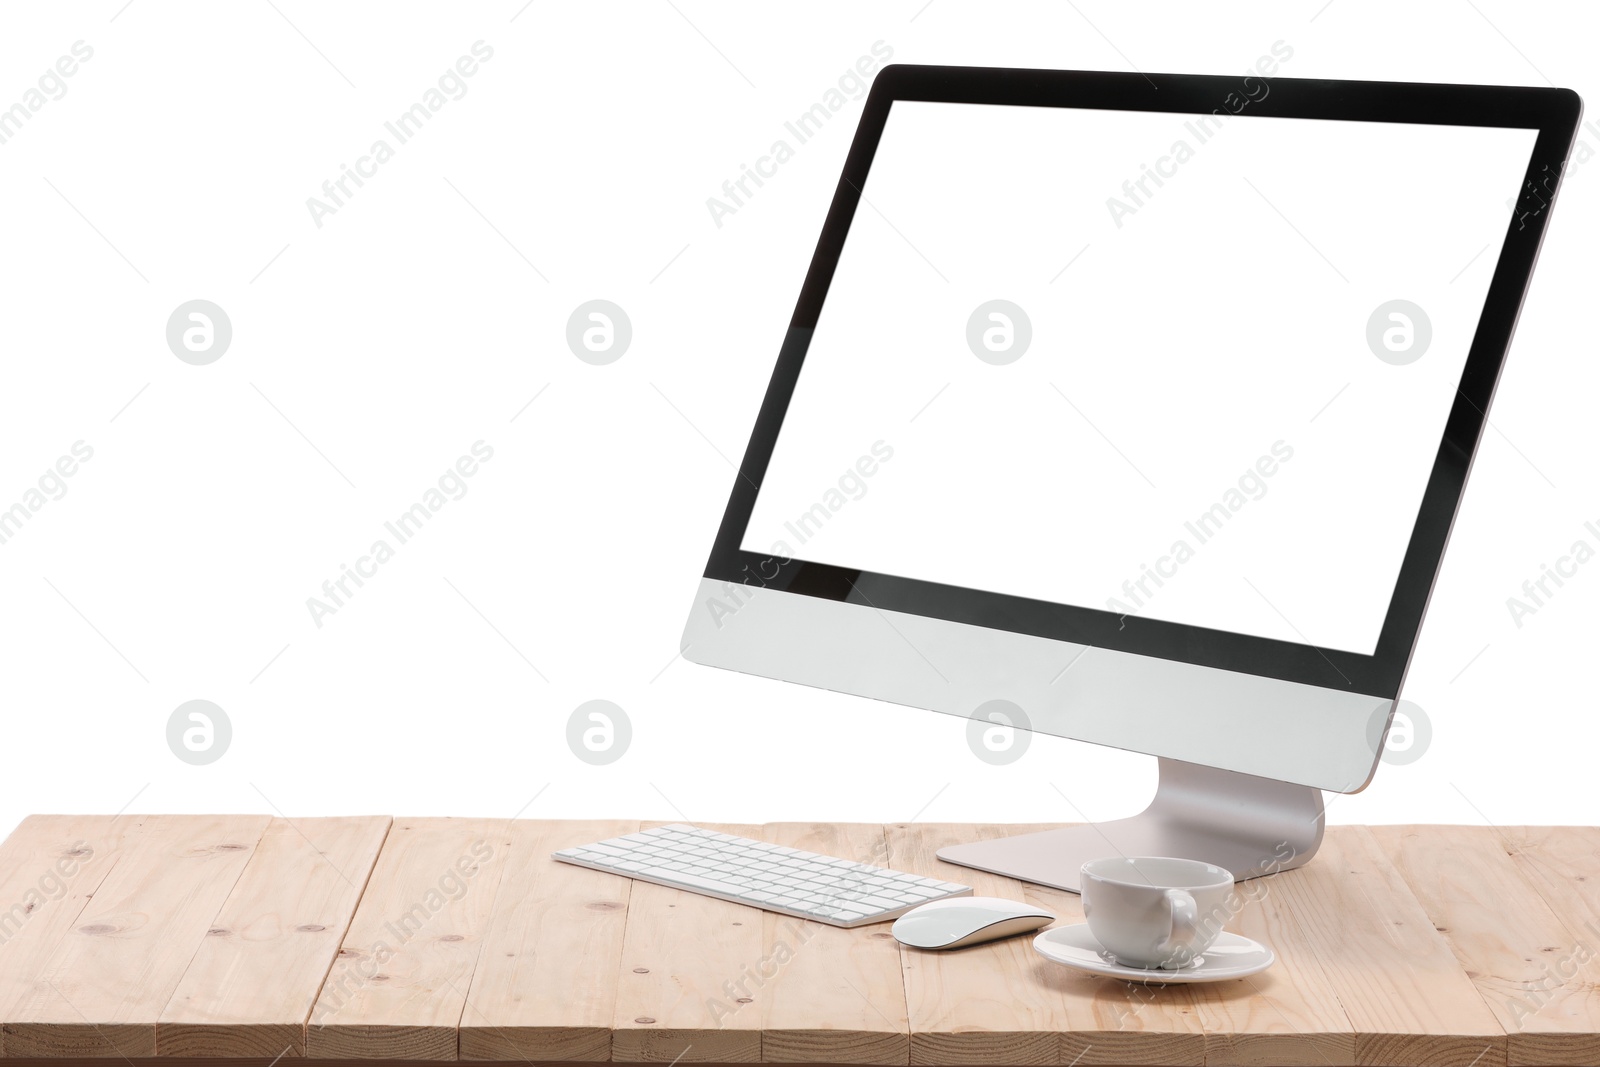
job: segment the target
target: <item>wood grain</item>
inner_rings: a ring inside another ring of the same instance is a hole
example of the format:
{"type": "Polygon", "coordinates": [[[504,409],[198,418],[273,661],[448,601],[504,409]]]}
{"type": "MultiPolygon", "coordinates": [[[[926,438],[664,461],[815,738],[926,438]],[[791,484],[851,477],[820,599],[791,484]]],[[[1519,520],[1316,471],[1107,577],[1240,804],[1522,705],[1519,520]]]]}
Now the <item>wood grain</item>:
{"type": "Polygon", "coordinates": [[[305,1024],[354,913],[392,821],[386,817],[273,819],[241,876],[214,920],[156,1026],[157,1055],[177,1057],[304,1056],[305,1024]]]}
{"type": "MultiPolygon", "coordinates": [[[[730,998],[728,987],[740,982],[748,969],[757,966],[763,954],[763,915],[760,910],[640,881],[632,886],[613,1019],[612,1058],[632,1062],[712,1062],[753,1063],[761,1061],[760,1006],[762,990],[747,985],[749,1004],[738,991],[730,998]]],[[[695,824],[708,829],[760,840],[763,828],[749,825],[695,824]]]]}
{"type": "Polygon", "coordinates": [[[1199,1018],[1207,1034],[1207,1064],[1273,1067],[1340,1067],[1356,1063],[1356,1035],[1333,984],[1324,971],[1310,940],[1297,922],[1283,890],[1303,876],[1304,867],[1236,885],[1243,906],[1225,929],[1272,947],[1278,960],[1268,971],[1234,982],[1193,987],[1199,1018]]]}
{"type": "Polygon", "coordinates": [[[39,968],[25,998],[5,1011],[7,1057],[154,1056],[155,1024],[270,821],[266,816],[152,816],[142,819],[123,852],[69,930],[39,968]]]}
{"type": "Polygon", "coordinates": [[[555,861],[551,852],[635,832],[638,821],[584,821],[580,822],[516,822],[511,827],[511,848],[487,934],[460,1025],[459,1055],[462,1060],[605,1061],[611,1059],[611,1032],[632,880],[555,861]]]}
{"type": "MultiPolygon", "coordinates": [[[[1135,985],[1074,972],[1043,959],[1033,950],[1029,936],[944,952],[905,951],[903,972],[910,1019],[913,1064],[1132,1064],[1204,1064],[1205,1042],[1190,992],[1184,987],[1135,985]]],[[[945,845],[1024,831],[1020,828],[897,824],[889,828],[891,867],[972,886],[978,895],[1033,900],[1055,911],[1061,924],[1083,921],[1078,897],[938,861],[936,851],[945,845]]]]}
{"type": "Polygon", "coordinates": [[[1357,1064],[1418,1064],[1430,1067],[1502,1067],[1506,1062],[1506,1034],[1479,996],[1443,938],[1371,833],[1364,827],[1330,828],[1314,861],[1275,881],[1274,895],[1281,895],[1304,935],[1304,950],[1320,964],[1355,1030],[1357,1064]]]}
{"type": "MultiPolygon", "coordinates": [[[[141,817],[35,815],[27,817],[0,846],[0,967],[0,1021],[15,1019],[20,1005],[51,992],[43,981],[44,967],[89,900],[119,860],[130,836],[136,836],[141,817]]],[[[0,1028],[0,1056],[4,1055],[4,1028],[0,1028]]]]}
{"type": "MultiPolygon", "coordinates": [[[[1514,863],[1562,921],[1572,947],[1571,960],[1552,964],[1552,973],[1560,980],[1571,970],[1571,962],[1582,958],[1587,965],[1579,980],[1586,982],[1588,993],[1581,1008],[1576,998],[1567,998],[1572,1010],[1586,1012],[1592,1029],[1600,1030],[1600,997],[1596,991],[1592,961],[1600,956],[1600,828],[1568,826],[1564,827],[1515,827],[1498,833],[1514,863]]],[[[1587,1063],[1600,1063],[1600,1055],[1593,1055],[1587,1063]]]]}
{"type": "Polygon", "coordinates": [[[1583,943],[1593,952],[1600,953],[1600,827],[1516,827],[1499,831],[1499,837],[1506,846],[1518,868],[1564,922],[1572,939],[1583,943]]]}
{"type": "MultiPolygon", "coordinates": [[[[763,913],[763,952],[751,982],[759,982],[762,1053],[764,1062],[880,1064],[907,1064],[910,1053],[909,1026],[901,974],[900,946],[892,939],[887,922],[849,930],[771,913],[763,913]]],[[[764,838],[785,846],[887,867],[888,843],[881,824],[768,824],[764,838]]]]}
{"type": "Polygon", "coordinates": [[[308,1058],[412,1060],[457,1059],[457,1033],[466,997],[493,911],[495,897],[510,851],[508,820],[414,818],[395,820],[339,952],[316,1001],[306,1033],[305,1053],[308,1058]]]}
{"type": "MultiPolygon", "coordinates": [[[[1374,827],[1373,834],[1391,856],[1508,1036],[1508,1057],[1511,1065],[1592,1065],[1600,1063],[1600,938],[1590,931],[1570,929],[1522,870],[1507,843],[1512,839],[1482,827],[1374,827]]],[[[1582,873],[1569,867],[1561,880],[1569,886],[1581,886],[1582,873]]],[[[1600,874],[1592,838],[1586,866],[1600,874]]]]}

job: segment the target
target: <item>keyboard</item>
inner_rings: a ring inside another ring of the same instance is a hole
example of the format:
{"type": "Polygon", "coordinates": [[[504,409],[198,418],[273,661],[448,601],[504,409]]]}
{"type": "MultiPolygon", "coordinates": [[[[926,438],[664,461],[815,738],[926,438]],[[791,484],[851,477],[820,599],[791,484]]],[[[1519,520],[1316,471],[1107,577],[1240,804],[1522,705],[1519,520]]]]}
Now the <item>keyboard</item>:
{"type": "Polygon", "coordinates": [[[848,928],[889,920],[929,901],[971,894],[971,887],[680,824],[672,824],[553,853],[556,860],[826,924],[848,928]]]}

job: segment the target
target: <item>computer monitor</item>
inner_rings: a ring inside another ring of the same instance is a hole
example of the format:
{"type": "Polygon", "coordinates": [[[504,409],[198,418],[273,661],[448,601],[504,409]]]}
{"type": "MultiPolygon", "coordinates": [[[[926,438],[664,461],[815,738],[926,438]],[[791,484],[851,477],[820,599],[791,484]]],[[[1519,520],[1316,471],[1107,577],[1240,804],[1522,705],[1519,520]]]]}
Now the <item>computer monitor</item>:
{"type": "Polygon", "coordinates": [[[1373,775],[1582,108],[1573,92],[1554,89],[1298,80],[1275,76],[1288,51],[1281,45],[1240,78],[898,66],[881,71],[869,96],[681,641],[688,660],[1158,756],[1158,795],[1143,815],[943,849],[953,862],[1075,891],[1084,860],[1119,853],[1203,858],[1246,878],[1304,864],[1322,840],[1322,791],[1359,792],[1373,775]]]}

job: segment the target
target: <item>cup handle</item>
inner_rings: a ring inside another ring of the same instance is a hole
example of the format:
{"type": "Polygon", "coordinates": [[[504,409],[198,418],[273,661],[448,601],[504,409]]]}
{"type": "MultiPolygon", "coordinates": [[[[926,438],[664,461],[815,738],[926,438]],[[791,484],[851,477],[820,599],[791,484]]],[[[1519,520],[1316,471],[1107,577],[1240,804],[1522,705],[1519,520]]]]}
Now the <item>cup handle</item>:
{"type": "Polygon", "coordinates": [[[1169,935],[1157,950],[1163,957],[1162,967],[1185,966],[1194,957],[1194,946],[1199,935],[1198,908],[1194,898],[1186,889],[1166,889],[1165,896],[1171,911],[1171,929],[1169,935]]]}

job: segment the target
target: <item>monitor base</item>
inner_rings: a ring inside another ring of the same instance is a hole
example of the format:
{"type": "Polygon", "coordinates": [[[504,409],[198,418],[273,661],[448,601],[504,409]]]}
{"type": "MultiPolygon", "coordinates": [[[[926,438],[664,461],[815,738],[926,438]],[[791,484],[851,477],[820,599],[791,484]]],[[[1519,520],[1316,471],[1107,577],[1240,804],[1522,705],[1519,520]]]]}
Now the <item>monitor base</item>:
{"type": "Polygon", "coordinates": [[[1079,893],[1079,872],[1084,862],[1109,855],[1181,857],[1221,865],[1240,881],[1293,868],[1308,862],[1320,846],[1323,833],[1323,801],[1319,789],[1161,758],[1157,793],[1145,812],[1133,817],[945,847],[937,852],[940,859],[959,865],[1079,893]]]}

